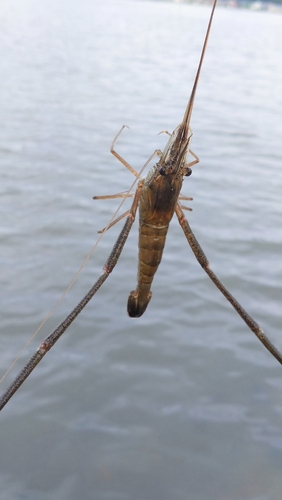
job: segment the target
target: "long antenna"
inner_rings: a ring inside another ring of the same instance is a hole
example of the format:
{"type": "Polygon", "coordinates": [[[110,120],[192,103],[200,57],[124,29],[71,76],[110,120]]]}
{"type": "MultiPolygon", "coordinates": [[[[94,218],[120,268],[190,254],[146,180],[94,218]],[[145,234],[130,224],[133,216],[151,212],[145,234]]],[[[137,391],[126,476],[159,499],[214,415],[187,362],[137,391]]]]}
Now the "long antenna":
{"type": "Polygon", "coordinates": [[[188,132],[191,116],[193,109],[194,102],[198,83],[202,66],[203,61],[206,50],[212,23],[214,13],[217,2],[217,0],[214,1],[210,17],[206,34],[203,46],[199,63],[196,75],[191,93],[190,98],[187,105],[182,122],[182,123],[187,131],[188,132]]]}

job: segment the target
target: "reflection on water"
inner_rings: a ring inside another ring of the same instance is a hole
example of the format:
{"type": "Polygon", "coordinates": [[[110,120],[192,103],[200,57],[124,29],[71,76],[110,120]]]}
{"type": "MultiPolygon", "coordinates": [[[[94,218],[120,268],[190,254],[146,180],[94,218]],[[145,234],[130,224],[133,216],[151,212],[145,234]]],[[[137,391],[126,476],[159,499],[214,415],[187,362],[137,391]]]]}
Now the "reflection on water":
{"type": "MultiPolygon", "coordinates": [[[[115,271],[90,304],[1,413],[1,499],[110,499],[281,500],[282,426],[281,369],[208,280],[189,249],[176,220],[172,221],[163,260],[153,285],[153,297],[144,317],[134,321],[126,316],[127,295],[136,285],[137,251],[137,223],[133,229],[115,271]]],[[[160,130],[173,130],[181,120],[193,81],[210,10],[207,6],[134,1],[37,2],[25,0],[20,5],[4,0],[0,13],[0,45],[2,66],[1,105],[4,126],[1,130],[1,364],[3,373],[60,296],[96,240],[97,230],[105,226],[117,205],[115,201],[92,201],[92,195],[122,192],[132,183],[132,175],[109,154],[109,145],[123,123],[128,125],[115,147],[138,171],[156,148],[163,148],[168,137],[157,135],[160,130]]],[[[281,60],[282,33],[280,15],[217,9],[193,114],[193,148],[201,160],[184,183],[183,193],[194,198],[189,220],[215,271],[255,318],[281,350],[282,241],[281,232],[282,153],[281,96],[282,67],[281,60]]],[[[8,377],[13,376],[41,341],[70,310],[96,279],[121,227],[116,225],[105,235],[77,283],[8,377]]]]}

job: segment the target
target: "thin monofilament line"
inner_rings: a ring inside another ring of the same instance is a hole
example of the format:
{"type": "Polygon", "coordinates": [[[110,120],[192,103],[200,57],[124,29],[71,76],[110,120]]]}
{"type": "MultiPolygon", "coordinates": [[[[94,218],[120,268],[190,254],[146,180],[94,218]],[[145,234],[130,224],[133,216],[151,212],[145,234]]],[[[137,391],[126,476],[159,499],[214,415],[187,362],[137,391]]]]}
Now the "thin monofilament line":
{"type": "Polygon", "coordinates": [[[61,296],[35,331],[31,336],[7,370],[4,374],[0,380],[0,385],[6,377],[30,344],[48,320],[49,319],[68,293],[74,284],[83,269],[94,252],[96,248],[114,219],[121,208],[127,197],[133,189],[135,185],[140,178],[144,170],[150,162],[155,154],[155,151],[146,162],[143,166],[138,174],[138,177],[136,177],[130,187],[126,192],[125,198],[123,198],[118,207],[112,216],[109,222],[86,257],[71,281],[61,296]]]}

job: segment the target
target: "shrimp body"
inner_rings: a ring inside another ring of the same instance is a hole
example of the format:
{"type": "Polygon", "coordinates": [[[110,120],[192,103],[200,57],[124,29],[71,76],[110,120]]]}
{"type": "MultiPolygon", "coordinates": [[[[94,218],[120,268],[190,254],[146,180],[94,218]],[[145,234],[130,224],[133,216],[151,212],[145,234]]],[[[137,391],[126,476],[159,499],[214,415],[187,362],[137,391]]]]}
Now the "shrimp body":
{"type": "Polygon", "coordinates": [[[152,296],[150,289],[155,274],[161,261],[167,233],[170,222],[174,213],[182,185],[183,177],[191,174],[191,169],[186,164],[186,160],[192,135],[191,131],[184,121],[187,113],[185,113],[183,121],[172,134],[163,152],[160,156],[160,160],[149,172],[147,177],[143,180],[139,203],[139,246],[138,269],[138,282],[136,290],[131,292],[128,299],[127,310],[130,317],[140,317],[145,311],[152,296]]]}

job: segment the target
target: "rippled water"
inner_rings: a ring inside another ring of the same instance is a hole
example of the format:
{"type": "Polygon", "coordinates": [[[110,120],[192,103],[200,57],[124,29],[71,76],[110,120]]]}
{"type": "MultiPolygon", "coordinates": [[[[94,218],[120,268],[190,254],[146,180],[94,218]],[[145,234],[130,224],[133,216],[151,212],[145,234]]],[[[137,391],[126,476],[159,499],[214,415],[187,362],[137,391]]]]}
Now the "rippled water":
{"type": "MultiPolygon", "coordinates": [[[[0,500],[96,499],[101,500],[281,500],[282,435],[282,370],[206,277],[188,247],[177,221],[172,221],[163,260],[153,285],[153,297],[145,316],[135,321],[126,316],[127,295],[136,285],[137,249],[137,225],[132,231],[118,265],[103,288],[1,413],[0,450],[0,500]]],[[[1,113],[1,318],[1,369],[3,373],[65,289],[96,240],[97,230],[107,225],[118,201],[92,201],[92,195],[116,193],[128,188],[133,176],[109,153],[110,142],[124,123],[128,125],[115,147],[138,171],[153,151],[164,146],[168,136],[156,134],[161,130],[173,130],[181,119],[191,89],[209,15],[210,7],[157,2],[113,1],[2,0],[0,9],[1,113]]],[[[193,149],[201,160],[185,183],[183,193],[194,198],[188,219],[218,275],[266,331],[276,345],[282,350],[282,228],[282,118],[282,17],[267,13],[217,8],[193,115],[193,149]]],[[[117,225],[106,234],[67,298],[56,311],[2,385],[3,389],[45,337],[95,281],[121,227],[117,225]]]]}

